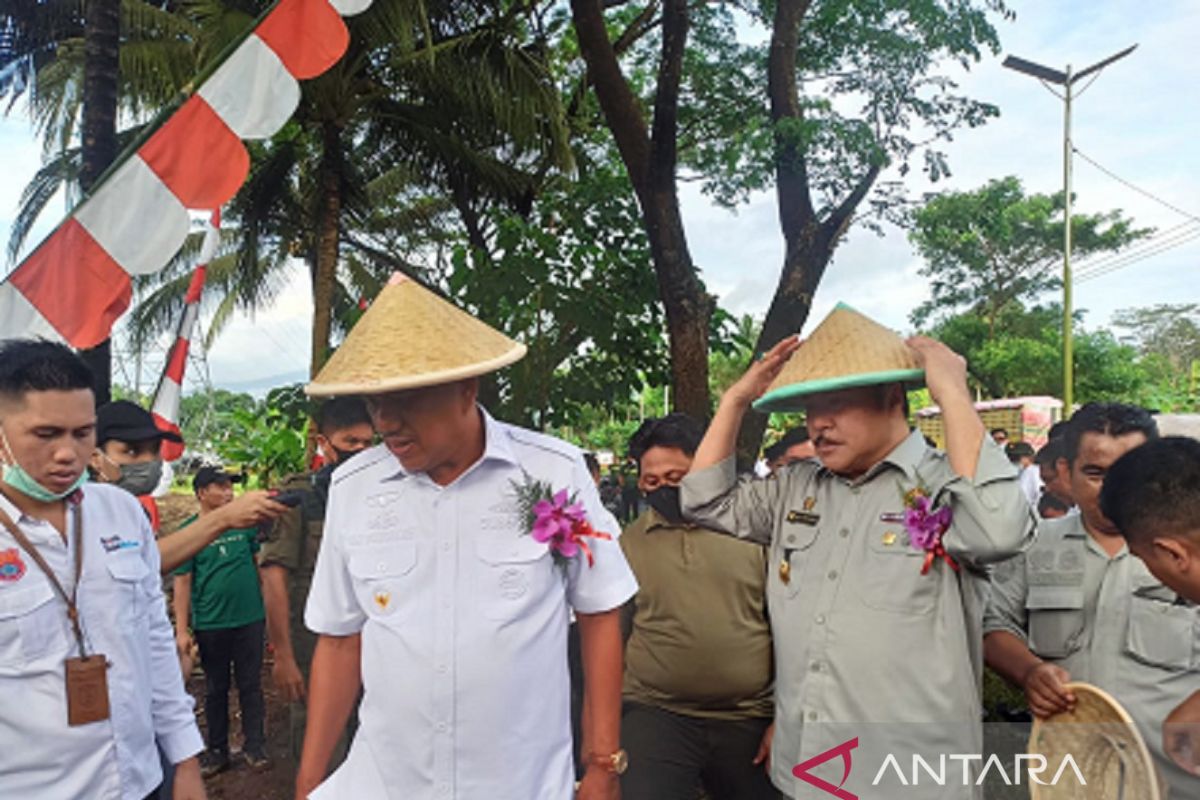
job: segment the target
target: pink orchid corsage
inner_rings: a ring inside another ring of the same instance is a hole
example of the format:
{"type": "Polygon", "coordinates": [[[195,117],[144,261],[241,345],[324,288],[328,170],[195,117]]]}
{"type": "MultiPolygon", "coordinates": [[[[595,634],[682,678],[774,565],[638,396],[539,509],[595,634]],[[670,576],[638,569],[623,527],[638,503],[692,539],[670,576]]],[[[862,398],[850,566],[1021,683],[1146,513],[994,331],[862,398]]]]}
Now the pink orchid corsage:
{"type": "Polygon", "coordinates": [[[519,503],[526,516],[529,534],[537,541],[547,544],[556,562],[563,566],[583,551],[589,567],[594,566],[594,555],[586,539],[611,540],[611,535],[596,531],[587,519],[584,507],[564,490],[552,492],[550,485],[527,476],[523,484],[514,483],[518,496],[519,503]]]}
{"type": "Polygon", "coordinates": [[[924,487],[918,487],[904,493],[904,526],[910,543],[913,547],[924,551],[926,555],[921,570],[922,575],[927,574],[937,559],[942,558],[955,571],[959,571],[960,567],[945,549],[942,542],[944,534],[951,527],[953,516],[952,508],[945,506],[934,509],[932,501],[924,487]]]}

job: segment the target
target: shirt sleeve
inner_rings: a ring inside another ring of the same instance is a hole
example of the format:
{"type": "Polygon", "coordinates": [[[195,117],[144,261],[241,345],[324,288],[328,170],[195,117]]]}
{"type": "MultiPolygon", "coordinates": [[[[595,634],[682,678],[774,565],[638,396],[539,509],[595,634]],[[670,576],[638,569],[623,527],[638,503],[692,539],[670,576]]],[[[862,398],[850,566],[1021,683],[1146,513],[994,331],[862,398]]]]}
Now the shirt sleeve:
{"type": "Polygon", "coordinates": [[[637,583],[619,544],[620,527],[613,516],[604,509],[592,478],[581,455],[577,455],[572,466],[571,484],[579,502],[583,504],[587,518],[596,532],[606,534],[609,539],[587,539],[587,543],[592,552],[594,562],[590,567],[585,553],[570,562],[567,570],[568,580],[568,601],[575,612],[583,614],[598,614],[619,608],[637,592],[637,583]]]}
{"type": "Polygon", "coordinates": [[[301,511],[299,507],[290,509],[275,521],[273,535],[259,550],[259,561],[261,566],[276,565],[293,572],[299,568],[299,563],[304,524],[301,511]]]}
{"type": "Polygon", "coordinates": [[[156,739],[167,759],[175,765],[201,752],[204,748],[204,743],[196,723],[194,712],[194,701],[185,689],[171,624],[167,614],[160,575],[160,557],[153,531],[143,514],[139,514],[143,556],[149,568],[148,576],[143,579],[148,598],[151,693],[151,717],[156,739]]]}
{"type": "Polygon", "coordinates": [[[339,509],[348,486],[335,484],[331,489],[327,507],[324,531],[304,615],[305,624],[314,633],[335,636],[348,636],[361,632],[367,618],[355,595],[352,578],[347,563],[347,556],[341,544],[341,529],[339,509]]]}
{"type": "Polygon", "coordinates": [[[942,488],[953,510],[952,524],[943,541],[946,551],[955,558],[980,566],[1001,562],[1025,551],[1033,541],[1036,519],[1022,492],[1016,469],[990,437],[984,435],[974,480],[955,476],[942,488]]]}
{"type": "Polygon", "coordinates": [[[184,562],[172,572],[175,575],[186,575],[191,574],[194,570],[194,557],[184,562]]]}
{"type": "Polygon", "coordinates": [[[778,478],[764,479],[737,476],[734,455],[705,469],[689,473],[681,483],[681,502],[683,514],[688,520],[704,527],[720,531],[764,545],[770,543],[775,525],[779,503],[792,469],[783,471],[778,478]]]}
{"type": "Polygon", "coordinates": [[[1026,573],[1026,556],[1021,554],[995,567],[992,577],[990,597],[984,613],[983,624],[984,635],[999,631],[1009,632],[1027,644],[1027,622],[1026,599],[1027,586],[1026,573]]]}

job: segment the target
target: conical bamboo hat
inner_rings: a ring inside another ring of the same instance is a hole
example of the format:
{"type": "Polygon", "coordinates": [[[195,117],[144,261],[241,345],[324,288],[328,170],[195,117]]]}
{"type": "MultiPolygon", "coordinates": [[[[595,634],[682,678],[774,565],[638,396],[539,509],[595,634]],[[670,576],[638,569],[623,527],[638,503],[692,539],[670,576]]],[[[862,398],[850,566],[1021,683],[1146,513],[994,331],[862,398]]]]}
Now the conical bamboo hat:
{"type": "Polygon", "coordinates": [[[1145,742],[1131,717],[1118,701],[1099,688],[1088,684],[1073,682],[1065,685],[1076,697],[1075,710],[1055,715],[1045,720],[1035,720],[1026,752],[1045,756],[1050,774],[1040,776],[1048,784],[1068,754],[1075,761],[1087,786],[1082,785],[1069,766],[1054,785],[1044,785],[1030,781],[1031,800],[1161,800],[1163,784],[1145,742]]]}
{"type": "Polygon", "coordinates": [[[765,412],[799,410],[802,406],[802,398],[813,394],[863,386],[891,383],[921,384],[925,378],[913,352],[897,334],[840,302],[796,351],[767,391],[754,405],[757,410],[765,412]]]}
{"type": "Polygon", "coordinates": [[[515,362],[525,355],[526,348],[444,300],[415,281],[396,273],[306,390],[311,396],[370,395],[447,383],[492,372],[515,362]]]}

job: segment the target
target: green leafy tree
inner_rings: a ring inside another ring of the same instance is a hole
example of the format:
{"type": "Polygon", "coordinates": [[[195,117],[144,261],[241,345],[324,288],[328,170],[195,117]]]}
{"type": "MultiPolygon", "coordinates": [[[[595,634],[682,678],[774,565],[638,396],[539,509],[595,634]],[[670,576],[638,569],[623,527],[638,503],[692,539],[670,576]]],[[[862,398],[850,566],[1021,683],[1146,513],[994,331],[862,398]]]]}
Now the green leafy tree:
{"type": "Polygon", "coordinates": [[[1125,331],[1120,340],[1136,347],[1143,356],[1157,355],[1163,357],[1175,370],[1188,371],[1194,362],[1200,361],[1200,304],[1195,303],[1179,304],[1161,304],[1149,307],[1122,309],[1114,314],[1112,326],[1125,331]]]}
{"type": "MultiPolygon", "coordinates": [[[[950,192],[934,197],[915,213],[910,238],[925,263],[920,273],[929,280],[932,297],[913,312],[912,320],[916,326],[966,310],[975,311],[987,324],[989,337],[995,337],[1000,316],[1014,303],[1031,301],[1048,291],[1059,287],[1064,227],[1064,194],[1026,194],[1019,179],[1012,176],[991,181],[976,191],[950,192]]],[[[1150,228],[1138,228],[1117,209],[1106,213],[1072,215],[1072,256],[1077,257],[1119,250],[1153,232],[1150,228]]]]}

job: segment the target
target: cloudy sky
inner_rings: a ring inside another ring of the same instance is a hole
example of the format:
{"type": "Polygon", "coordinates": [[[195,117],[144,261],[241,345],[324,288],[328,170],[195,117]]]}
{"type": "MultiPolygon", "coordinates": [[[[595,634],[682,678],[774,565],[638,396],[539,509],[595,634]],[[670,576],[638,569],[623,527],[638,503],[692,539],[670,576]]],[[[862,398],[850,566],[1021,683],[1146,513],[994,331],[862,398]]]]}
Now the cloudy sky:
{"type": "MultiPolygon", "coordinates": [[[[1061,69],[1070,63],[1078,70],[1134,43],[1140,45],[1132,55],[1106,70],[1076,102],[1073,126],[1076,148],[1144,191],[1200,217],[1200,97],[1200,60],[1191,52],[1200,23],[1200,4],[1190,0],[1092,0],[1016,0],[1016,20],[998,23],[1004,53],[955,76],[972,96],[997,104],[1002,116],[980,129],[961,132],[948,147],[952,177],[932,186],[918,176],[908,178],[912,192],[974,188],[997,176],[1018,175],[1028,191],[1049,192],[1062,188],[1062,103],[1034,80],[1001,67],[1003,55],[1012,54],[1061,69]]],[[[777,281],[783,253],[772,192],[758,195],[734,214],[711,205],[692,183],[680,187],[691,248],[709,286],[732,313],[764,314],[777,281]]],[[[308,361],[311,300],[304,276],[299,271],[271,309],[233,322],[208,354],[211,377],[215,385],[258,393],[274,385],[304,379],[308,361]]],[[[894,328],[906,330],[910,311],[928,296],[916,257],[901,230],[889,229],[882,238],[857,227],[840,248],[817,294],[811,328],[837,301],[846,301],[894,328]]],[[[1200,242],[1200,237],[1104,275],[1078,283],[1075,305],[1088,311],[1088,325],[1103,325],[1116,309],[1167,302],[1200,301],[1200,242]]],[[[1077,211],[1123,209],[1141,225],[1166,230],[1189,220],[1076,158],[1077,211]]],[[[0,125],[0,243],[5,242],[21,189],[39,165],[40,149],[27,120],[17,110],[0,125]]],[[[153,384],[153,364],[141,380],[153,384]]]]}

